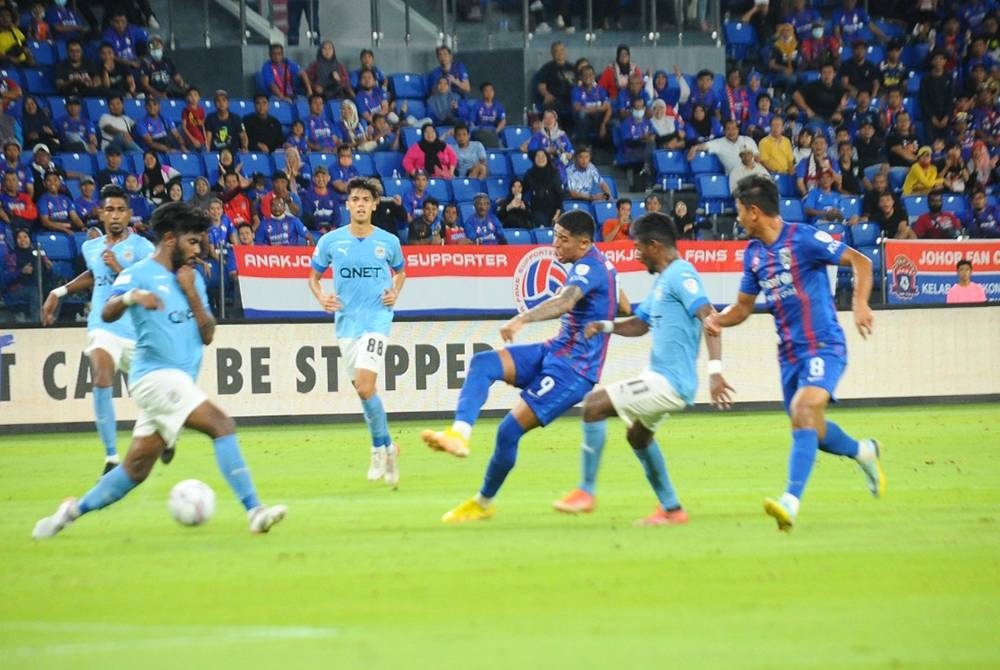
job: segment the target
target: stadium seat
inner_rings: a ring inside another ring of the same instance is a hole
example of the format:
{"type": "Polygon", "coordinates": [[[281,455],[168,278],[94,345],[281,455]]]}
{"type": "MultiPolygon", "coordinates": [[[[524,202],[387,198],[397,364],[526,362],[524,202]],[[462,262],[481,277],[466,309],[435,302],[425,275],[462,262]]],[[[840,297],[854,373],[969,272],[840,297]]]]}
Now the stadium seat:
{"type": "Polygon", "coordinates": [[[514,152],[509,154],[510,161],[513,174],[519,177],[523,177],[524,173],[531,167],[532,161],[527,153],[518,152],[514,152]]]}
{"type": "Polygon", "coordinates": [[[405,98],[401,99],[397,99],[394,108],[397,114],[404,121],[411,116],[419,121],[428,117],[426,104],[423,99],[413,98],[405,98]]]}
{"type": "Polygon", "coordinates": [[[20,70],[13,67],[6,67],[4,68],[0,68],[0,78],[13,80],[19,87],[24,88],[25,83],[20,70]]]}
{"type": "Polygon", "coordinates": [[[178,171],[183,178],[195,178],[206,175],[206,171],[200,154],[196,153],[180,152],[172,152],[167,155],[167,161],[171,167],[178,171]]]}
{"type": "Polygon", "coordinates": [[[880,226],[874,223],[862,223],[854,225],[850,229],[850,245],[859,249],[877,246],[882,232],[880,226]]]}
{"type": "Polygon", "coordinates": [[[102,115],[108,112],[107,103],[105,99],[88,97],[89,98],[84,98],[83,103],[84,112],[88,118],[96,124],[102,115]]]}
{"type": "Polygon", "coordinates": [[[510,149],[519,151],[522,144],[531,137],[531,131],[527,126],[509,125],[504,127],[501,133],[501,139],[504,146],[510,149]]]}
{"type": "Polygon", "coordinates": [[[245,153],[241,153],[237,160],[242,164],[242,172],[245,177],[252,178],[253,174],[257,172],[264,174],[267,179],[270,179],[274,169],[271,157],[267,154],[255,152],[249,152],[245,153]]]}
{"type": "Polygon", "coordinates": [[[785,222],[806,222],[807,218],[800,200],[796,198],[782,198],[779,203],[779,211],[780,215],[785,222]]]}
{"type": "Polygon", "coordinates": [[[360,175],[368,177],[371,176],[376,176],[377,173],[372,155],[367,153],[361,153],[355,152],[353,155],[353,165],[360,175]]]}
{"type": "Polygon", "coordinates": [[[47,41],[29,40],[26,45],[27,49],[31,54],[36,64],[40,67],[49,68],[53,67],[58,61],[58,55],[52,43],[47,41]]]}
{"type": "Polygon", "coordinates": [[[535,243],[535,242],[530,230],[517,228],[504,228],[503,231],[506,238],[509,244],[513,244],[530,245],[535,243]]]}
{"type": "Polygon", "coordinates": [[[601,174],[601,179],[608,185],[611,195],[613,199],[617,199],[619,196],[619,190],[617,186],[617,182],[615,177],[609,174],[601,174]]]}
{"type": "Polygon", "coordinates": [[[294,106],[287,101],[275,99],[271,99],[269,113],[279,121],[284,129],[287,130],[295,119],[297,113],[294,106]]]}
{"type": "Polygon", "coordinates": [[[338,160],[335,153],[321,152],[309,152],[302,158],[308,162],[312,169],[315,169],[321,165],[329,169],[331,166],[336,165],[338,160]]]}
{"type": "Polygon", "coordinates": [[[842,239],[846,238],[846,227],[843,225],[838,223],[824,222],[816,223],[816,228],[826,232],[835,237],[842,239]]]}
{"type": "Polygon", "coordinates": [[[508,154],[500,151],[487,151],[487,165],[488,175],[492,177],[508,178],[511,174],[511,166],[508,158],[508,154]]]}
{"type": "Polygon", "coordinates": [[[902,202],[911,221],[923,214],[928,212],[927,196],[903,196],[902,202]]]}
{"type": "Polygon", "coordinates": [[[671,150],[657,150],[653,156],[656,181],[666,190],[680,190],[690,185],[691,171],[684,152],[671,150]]]}
{"type": "MultiPolygon", "coordinates": [[[[615,201],[601,201],[592,204],[593,214],[599,230],[601,226],[606,220],[617,217],[617,209],[615,201]]],[[[632,218],[636,218],[634,215],[632,218]]]]}
{"type": "Polygon", "coordinates": [[[779,195],[783,198],[797,198],[799,195],[797,187],[795,174],[775,174],[775,180],[778,187],[779,195]]]}
{"type": "Polygon", "coordinates": [[[411,185],[410,180],[403,178],[383,178],[382,180],[384,195],[390,198],[398,195],[401,197],[410,189],[411,185]]]}
{"type": "Polygon", "coordinates": [[[696,175],[696,187],[701,198],[706,214],[717,214],[733,210],[731,194],[727,177],[723,175],[707,174],[696,175]]]}
{"type": "MultiPolygon", "coordinates": [[[[123,168],[137,174],[143,172],[144,162],[144,153],[140,150],[135,151],[131,151],[123,153],[123,168]]],[[[100,158],[105,158],[100,152],[99,154],[100,158]]]]}
{"type": "Polygon", "coordinates": [[[76,256],[76,245],[75,238],[69,234],[53,232],[45,232],[36,234],[36,243],[39,248],[44,251],[47,257],[53,261],[72,261],[76,256]]]}
{"type": "Polygon", "coordinates": [[[930,49],[930,45],[925,43],[920,43],[907,46],[903,48],[900,57],[901,62],[909,68],[916,70],[925,69],[927,57],[930,49]]]}
{"type": "Polygon", "coordinates": [[[244,117],[255,112],[252,99],[236,98],[229,98],[229,109],[232,114],[240,117],[244,117]]]}
{"type": "Polygon", "coordinates": [[[900,166],[890,168],[889,173],[889,183],[891,188],[896,191],[901,190],[907,174],[910,168],[900,166]]]}
{"type": "Polygon", "coordinates": [[[26,90],[31,93],[39,95],[53,95],[57,93],[53,74],[51,70],[38,68],[24,68],[22,72],[26,90]]]}
{"type": "Polygon", "coordinates": [[[342,120],[341,108],[342,100],[329,100],[325,106],[325,111],[332,123],[337,124],[342,120]]]}
{"type": "Polygon", "coordinates": [[[554,238],[554,229],[551,227],[541,227],[533,230],[533,233],[537,244],[552,245],[554,238]]]}
{"type": "MultiPolygon", "coordinates": [[[[52,96],[46,96],[45,101],[48,106],[50,114],[50,117],[54,122],[62,118],[67,116],[65,104],[65,99],[61,96],[56,95],[52,96]]],[[[81,106],[81,117],[86,119],[86,112],[81,106]]]]}
{"type": "MultiPolygon", "coordinates": [[[[161,100],[160,110],[163,117],[178,126],[182,123],[182,114],[183,110],[186,106],[185,100],[176,98],[167,98],[161,100]]],[[[182,132],[180,128],[177,129],[182,132]]]]}
{"type": "Polygon", "coordinates": [[[723,30],[725,37],[727,58],[735,60],[743,60],[753,56],[757,43],[757,37],[753,28],[750,24],[737,21],[726,21],[723,25],[723,30]]]}
{"type": "Polygon", "coordinates": [[[425,99],[425,89],[423,76],[416,73],[396,73],[389,75],[389,83],[390,89],[396,98],[408,98],[425,99]]]}
{"type": "Polygon", "coordinates": [[[869,166],[864,169],[864,178],[870,181],[881,171],[883,163],[869,166]]]}
{"type": "Polygon", "coordinates": [[[883,264],[883,256],[881,247],[876,246],[872,247],[864,247],[857,249],[871,261],[872,265],[874,284],[874,291],[880,291],[885,271],[883,264]]]}
{"type": "Polygon", "coordinates": [[[78,231],[73,233],[73,235],[76,251],[76,255],[79,256],[81,252],[83,243],[87,241],[87,231],[78,231]]]}
{"type": "Polygon", "coordinates": [[[632,199],[631,219],[633,220],[637,219],[647,213],[646,203],[644,199],[632,199]]]}
{"type": "MultiPolygon", "coordinates": [[[[297,97],[295,104],[296,119],[304,121],[309,115],[310,117],[309,103],[308,99],[304,97],[297,97]]],[[[323,116],[327,116],[325,112],[323,116]]]]}
{"type": "Polygon", "coordinates": [[[487,192],[485,186],[481,180],[472,178],[455,178],[451,183],[454,200],[459,202],[472,201],[474,196],[478,193],[483,192],[487,192]]]}
{"type": "Polygon", "coordinates": [[[845,220],[849,220],[851,217],[860,216],[861,213],[862,201],[860,197],[852,196],[844,196],[840,198],[840,208],[845,220]]]}
{"type": "Polygon", "coordinates": [[[65,153],[55,156],[56,163],[65,171],[79,173],[85,175],[95,175],[98,169],[93,156],[88,153],[65,153]]]}
{"type": "Polygon", "coordinates": [[[463,223],[471,216],[475,213],[473,202],[462,202],[456,204],[459,212],[459,221],[463,223]]]}
{"type": "Polygon", "coordinates": [[[403,173],[402,160],[402,154],[397,152],[383,151],[372,152],[371,155],[376,173],[383,179],[391,177],[395,174],[398,175],[403,173]]]}
{"type": "Polygon", "coordinates": [[[435,198],[441,204],[453,201],[451,185],[450,180],[437,178],[430,178],[427,185],[426,192],[435,198]]]}
{"type": "Polygon", "coordinates": [[[943,197],[943,211],[947,211],[953,213],[961,219],[969,213],[971,209],[968,199],[963,195],[950,194],[943,197]]]}
{"type": "Polygon", "coordinates": [[[135,121],[138,122],[145,117],[146,113],[144,103],[144,99],[127,97],[123,99],[124,113],[135,121]]]}
{"type": "Polygon", "coordinates": [[[71,195],[75,199],[81,197],[80,183],[78,179],[69,178],[64,180],[67,189],[71,195]]]}
{"type": "Polygon", "coordinates": [[[919,90],[922,79],[922,72],[911,71],[906,81],[906,90],[904,95],[911,97],[915,97],[919,95],[919,90]]]}
{"type": "Polygon", "coordinates": [[[420,129],[410,126],[404,126],[401,128],[402,136],[402,148],[406,149],[420,141],[420,129]]]}
{"type": "Polygon", "coordinates": [[[705,174],[723,174],[724,170],[717,156],[704,151],[700,151],[690,160],[690,167],[691,171],[694,175],[705,174]]]}
{"type": "Polygon", "coordinates": [[[595,214],[594,209],[589,201],[577,200],[567,200],[569,199],[563,201],[563,206],[562,208],[563,212],[576,211],[581,211],[585,212],[594,218],[595,214]]]}
{"type": "MultiPolygon", "coordinates": [[[[484,180],[485,190],[493,203],[498,199],[506,197],[509,191],[510,185],[510,178],[503,176],[493,176],[491,175],[484,180]]],[[[457,188],[456,190],[456,199],[457,197],[457,188]]]]}

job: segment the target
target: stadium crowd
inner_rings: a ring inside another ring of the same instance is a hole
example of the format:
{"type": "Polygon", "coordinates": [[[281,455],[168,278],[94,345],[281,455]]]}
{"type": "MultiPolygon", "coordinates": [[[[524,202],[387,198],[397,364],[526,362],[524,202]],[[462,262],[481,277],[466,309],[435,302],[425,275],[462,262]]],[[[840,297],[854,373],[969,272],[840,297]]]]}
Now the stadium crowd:
{"type": "Polygon", "coordinates": [[[468,70],[445,45],[436,50],[438,66],[427,73],[385,73],[365,48],[351,70],[328,39],[318,45],[314,62],[304,67],[287,58],[281,45],[272,45],[257,75],[253,100],[232,97],[222,89],[203,97],[165,55],[163,39],[139,26],[156,22],[143,8],[111,9],[103,32],[63,3],[33,2],[22,13],[0,4],[0,137],[3,141],[0,192],[0,281],[9,306],[25,308],[33,319],[38,308],[22,304],[41,271],[46,289],[75,275],[81,241],[100,233],[97,216],[100,188],[113,183],[130,193],[134,231],[147,236],[147,217],[161,203],[185,199],[208,211],[214,224],[206,239],[202,268],[212,283],[235,277],[233,244],[307,245],[345,221],[346,183],[356,175],[379,176],[384,194],[374,221],[409,244],[543,243],[551,239],[551,223],[564,211],[581,208],[595,216],[606,239],[627,239],[629,220],[662,205],[654,190],[695,192],[699,203],[671,198],[685,238],[712,237],[735,208],[730,193],[738,179],[754,173],[773,175],[779,185],[784,220],[814,223],[843,236],[874,259],[882,237],[916,238],[1000,237],[995,193],[1000,153],[1000,11],[993,0],[959,2],[920,0],[915,11],[886,6],[886,17],[873,21],[857,2],[753,1],[746,7],[732,6],[724,27],[729,65],[726,74],[703,70],[689,75],[660,63],[634,63],[628,45],[619,45],[610,63],[594,67],[587,58],[571,59],[563,42],[551,44],[551,59],[530,80],[534,106],[528,126],[511,123],[491,81],[471,82],[468,70]],[[620,197],[615,179],[592,164],[592,146],[608,147],[640,199],[620,197]]]}

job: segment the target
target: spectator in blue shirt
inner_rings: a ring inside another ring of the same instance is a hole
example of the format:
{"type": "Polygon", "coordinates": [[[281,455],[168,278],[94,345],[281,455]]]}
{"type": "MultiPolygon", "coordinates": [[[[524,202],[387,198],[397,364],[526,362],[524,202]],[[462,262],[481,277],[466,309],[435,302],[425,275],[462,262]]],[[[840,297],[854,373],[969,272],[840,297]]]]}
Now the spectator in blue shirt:
{"type": "Polygon", "coordinates": [[[887,40],[887,36],[877,25],[872,22],[866,10],[858,6],[857,0],[843,0],[842,8],[835,10],[832,15],[833,35],[840,40],[842,44],[847,44],[856,39],[862,39],[866,36],[859,34],[867,27],[877,39],[884,44],[887,40]]]}
{"type": "Polygon", "coordinates": [[[69,233],[85,228],[83,221],[78,215],[70,198],[60,192],[62,181],[59,175],[54,172],[49,172],[45,179],[45,192],[38,201],[39,222],[45,230],[69,233]]]}
{"type": "Polygon", "coordinates": [[[785,22],[790,23],[795,30],[796,36],[800,43],[810,35],[814,23],[818,22],[822,23],[822,18],[816,10],[810,7],[806,7],[806,0],[793,0],[792,7],[792,13],[786,17],[785,22]]]}
{"type": "Polygon", "coordinates": [[[452,92],[463,98],[468,94],[471,88],[468,71],[464,65],[454,60],[451,50],[446,46],[438,46],[435,51],[439,66],[433,69],[427,76],[426,83],[428,96],[436,91],[437,83],[441,78],[445,78],[452,92]]]}
{"type": "Polygon", "coordinates": [[[581,69],[581,83],[574,87],[571,92],[571,103],[575,120],[574,133],[574,139],[578,141],[586,141],[596,136],[602,139],[607,137],[608,125],[611,119],[611,106],[606,91],[596,83],[596,76],[594,68],[588,64],[581,69]]]}
{"type": "Polygon", "coordinates": [[[255,235],[255,243],[259,245],[284,246],[302,246],[314,244],[312,235],[298,218],[286,213],[285,201],[280,198],[274,198],[270,204],[271,215],[262,219],[255,235]]]}
{"type": "Polygon", "coordinates": [[[322,95],[315,93],[309,97],[309,114],[304,120],[306,139],[309,150],[317,152],[335,152],[338,142],[333,125],[326,116],[324,109],[324,99],[322,95]]]}
{"type": "Polygon", "coordinates": [[[821,170],[817,186],[809,190],[802,201],[803,211],[812,223],[821,222],[842,222],[844,218],[840,205],[840,194],[832,190],[834,182],[834,172],[829,168],[821,170]]]}
{"type": "Polygon", "coordinates": [[[74,8],[67,6],[67,0],[55,0],[54,4],[50,6],[46,12],[45,18],[50,28],[54,40],[65,42],[72,39],[80,39],[84,37],[86,32],[86,24],[74,8]]]}
{"type": "Polygon", "coordinates": [[[469,114],[470,125],[473,139],[480,142],[487,148],[496,148],[500,146],[499,135],[507,123],[505,109],[502,103],[495,101],[495,86],[489,81],[481,83],[480,88],[482,99],[474,104],[469,114]]]}
{"type": "Polygon", "coordinates": [[[137,133],[140,140],[146,149],[164,153],[185,148],[185,142],[172,122],[160,114],[160,103],[158,99],[153,97],[146,97],[145,102],[146,116],[138,122],[137,133]]]}
{"type": "Polygon", "coordinates": [[[377,85],[375,72],[369,69],[363,69],[359,76],[359,85],[355,97],[355,103],[361,118],[370,124],[377,113],[388,114],[389,106],[386,91],[377,85]]]}
{"type": "Polygon", "coordinates": [[[375,59],[374,52],[370,49],[361,49],[359,56],[360,64],[359,69],[352,72],[359,82],[360,78],[362,72],[367,69],[371,70],[374,74],[376,85],[384,90],[387,90],[387,79],[384,73],[375,63],[375,59]]]}
{"type": "Polygon", "coordinates": [[[489,245],[508,244],[502,226],[497,218],[490,210],[490,203],[488,195],[484,193],[480,193],[475,196],[473,203],[475,210],[464,222],[465,235],[472,243],[480,245],[489,245]]]}
{"type": "Polygon", "coordinates": [[[67,115],[59,119],[54,123],[61,142],[61,147],[64,151],[96,154],[98,147],[98,138],[93,124],[81,117],[81,101],[78,97],[72,96],[66,99],[66,107],[67,115]]]}
{"type": "Polygon", "coordinates": [[[74,206],[78,216],[84,223],[86,227],[96,226],[100,226],[99,215],[99,211],[100,203],[96,193],[96,186],[94,178],[90,176],[85,176],[79,181],[81,195],[74,199],[74,206]]]}
{"type": "Polygon", "coordinates": [[[314,169],[312,179],[312,187],[304,191],[301,196],[302,203],[303,221],[308,229],[323,233],[341,226],[339,207],[340,199],[337,194],[330,186],[330,177],[328,169],[321,164],[314,169]]]}
{"type": "Polygon", "coordinates": [[[269,60],[263,64],[260,71],[265,93],[271,97],[289,102],[294,102],[296,95],[296,80],[300,82],[308,97],[313,94],[312,86],[306,73],[298,64],[285,58],[283,46],[279,44],[272,44],[269,48],[269,60]]]}
{"type": "Polygon", "coordinates": [[[111,16],[110,24],[103,34],[102,40],[111,46],[115,54],[115,60],[127,68],[133,76],[137,76],[141,65],[140,59],[145,54],[148,43],[148,35],[145,30],[129,24],[125,12],[116,12],[111,16]]]}

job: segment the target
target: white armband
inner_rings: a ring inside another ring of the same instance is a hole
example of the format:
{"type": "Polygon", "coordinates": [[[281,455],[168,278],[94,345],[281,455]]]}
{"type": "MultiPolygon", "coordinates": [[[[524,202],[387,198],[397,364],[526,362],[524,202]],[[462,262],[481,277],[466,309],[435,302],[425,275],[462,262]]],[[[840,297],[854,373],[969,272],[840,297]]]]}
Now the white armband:
{"type": "Polygon", "coordinates": [[[68,289],[64,286],[59,286],[51,290],[50,293],[58,298],[65,297],[68,293],[68,289]]]}
{"type": "Polygon", "coordinates": [[[615,322],[611,320],[603,320],[599,321],[600,327],[601,332],[606,333],[610,333],[614,332],[615,322]]]}
{"type": "Polygon", "coordinates": [[[127,306],[131,306],[135,304],[136,300],[136,289],[130,289],[122,295],[122,302],[127,306]]]}
{"type": "Polygon", "coordinates": [[[722,360],[709,360],[707,363],[707,370],[709,375],[722,374],[723,369],[722,360]]]}

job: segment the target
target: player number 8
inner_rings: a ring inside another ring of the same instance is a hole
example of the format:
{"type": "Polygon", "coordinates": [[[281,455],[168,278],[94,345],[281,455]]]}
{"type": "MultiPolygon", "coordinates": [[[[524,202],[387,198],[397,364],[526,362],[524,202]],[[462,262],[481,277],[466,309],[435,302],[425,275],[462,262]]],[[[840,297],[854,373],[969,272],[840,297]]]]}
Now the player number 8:
{"type": "Polygon", "coordinates": [[[375,353],[380,356],[383,354],[383,342],[379,341],[374,338],[370,338],[368,342],[366,350],[370,353],[375,353]]]}
{"type": "Polygon", "coordinates": [[[819,357],[810,358],[809,365],[809,376],[812,378],[821,378],[825,376],[825,362],[823,358],[819,357]]]}

